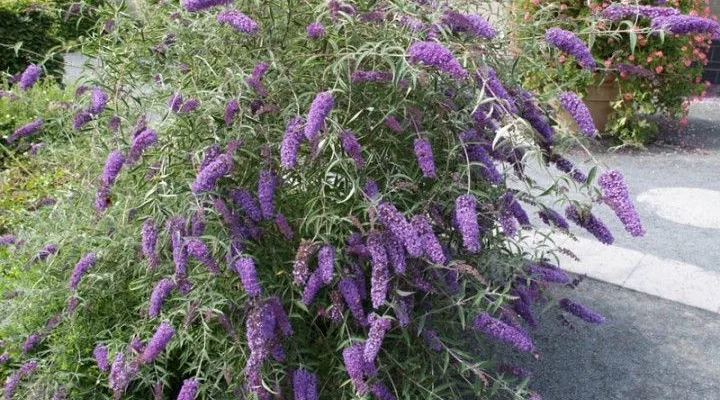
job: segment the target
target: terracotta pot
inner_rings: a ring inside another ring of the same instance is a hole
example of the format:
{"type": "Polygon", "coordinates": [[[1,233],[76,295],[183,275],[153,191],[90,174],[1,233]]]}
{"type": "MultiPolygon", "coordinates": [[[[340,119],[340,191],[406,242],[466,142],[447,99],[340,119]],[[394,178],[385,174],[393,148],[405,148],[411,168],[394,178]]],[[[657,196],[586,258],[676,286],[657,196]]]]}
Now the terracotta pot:
{"type": "Polygon", "coordinates": [[[607,121],[609,116],[613,110],[611,107],[610,102],[616,98],[619,90],[617,83],[606,83],[599,86],[592,86],[588,87],[585,98],[583,100],[589,109],[596,127],[600,132],[604,132],[606,127],[607,121]]]}

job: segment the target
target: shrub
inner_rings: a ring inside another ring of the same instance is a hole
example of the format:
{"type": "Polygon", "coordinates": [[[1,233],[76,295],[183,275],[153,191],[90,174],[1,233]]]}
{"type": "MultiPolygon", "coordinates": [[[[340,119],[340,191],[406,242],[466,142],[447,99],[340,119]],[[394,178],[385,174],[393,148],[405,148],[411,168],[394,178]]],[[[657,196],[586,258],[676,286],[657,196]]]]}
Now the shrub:
{"type": "Polygon", "coordinates": [[[22,71],[28,63],[43,63],[46,69],[52,73],[57,73],[60,67],[60,60],[57,56],[52,54],[51,50],[60,43],[57,34],[57,23],[51,4],[34,0],[0,0],[0,47],[0,70],[15,74],[22,71]]]}
{"type": "MultiPolygon", "coordinates": [[[[495,394],[537,398],[524,381],[500,372],[489,348],[496,341],[529,353],[534,347],[528,328],[537,325],[530,306],[554,301],[548,287],[571,279],[551,262],[557,249],[543,230],[536,244],[527,244],[537,222],[524,211],[531,209],[559,232],[568,232],[567,221],[549,207],[564,204],[569,218],[608,244],[613,237],[589,209],[602,197],[635,235],[643,234],[620,174],[606,171],[599,180],[603,193],[594,187],[595,168],[586,176],[558,153],[584,136],[554,128],[530,93],[502,83],[504,66],[487,63],[498,58],[494,29],[478,14],[467,15],[419,2],[400,1],[373,9],[332,1],[327,4],[240,1],[216,14],[217,0],[186,0],[182,9],[176,4],[147,5],[137,21],[118,16],[114,31],[83,45],[99,59],[92,93],[73,104],[73,116],[53,123],[80,132],[75,154],[91,169],[80,168],[81,183],[46,218],[34,217],[6,243],[17,243],[8,263],[33,259],[32,271],[42,271],[42,280],[12,300],[13,316],[0,331],[11,359],[5,391],[21,396],[84,398],[236,398],[244,393],[250,398],[343,399],[373,396],[377,398],[487,398],[495,394]],[[58,244],[57,254],[40,257],[43,244],[58,244]]],[[[603,319],[575,302],[560,301],[560,307],[590,322],[603,319]]]]}
{"type": "Polygon", "coordinates": [[[588,93],[595,87],[604,84],[612,89],[612,112],[605,130],[623,144],[641,146],[651,140],[658,129],[658,116],[674,119],[683,119],[693,98],[704,95],[706,84],[701,81],[702,68],[707,62],[706,55],[714,29],[718,31],[718,24],[708,20],[704,29],[693,29],[690,33],[675,34],[662,28],[660,22],[665,14],[684,14],[708,17],[710,12],[703,0],[668,1],[658,5],[656,1],[634,1],[629,4],[594,1],[549,1],[516,0],[514,4],[518,47],[526,54],[532,53],[534,57],[524,58],[533,62],[521,63],[522,79],[529,87],[554,96],[559,88],[588,93]],[[571,56],[548,47],[541,38],[547,29],[556,25],[571,31],[588,40],[599,68],[593,71],[580,68],[571,56]],[[652,25],[655,18],[659,24],[652,25]]]}

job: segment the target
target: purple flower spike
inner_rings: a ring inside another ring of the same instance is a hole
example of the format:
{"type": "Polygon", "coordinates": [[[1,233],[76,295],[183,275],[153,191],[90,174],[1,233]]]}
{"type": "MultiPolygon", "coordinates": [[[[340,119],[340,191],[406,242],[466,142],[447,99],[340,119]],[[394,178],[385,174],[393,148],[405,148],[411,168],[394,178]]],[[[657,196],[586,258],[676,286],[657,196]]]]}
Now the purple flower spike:
{"type": "Polygon", "coordinates": [[[91,252],[86,254],[78,261],[73,270],[70,279],[70,283],[69,285],[71,290],[76,290],[79,283],[82,277],[87,271],[91,267],[94,265],[97,259],[95,254],[91,252]]]}
{"type": "Polygon", "coordinates": [[[473,322],[475,329],[480,331],[493,338],[510,344],[519,350],[526,352],[530,352],[534,349],[534,345],[531,339],[525,333],[518,329],[499,320],[492,317],[486,313],[482,313],[475,318],[473,322]]]}
{"type": "Polygon", "coordinates": [[[268,63],[263,61],[257,64],[252,71],[250,76],[245,79],[248,84],[255,92],[258,96],[263,97],[267,96],[269,93],[267,89],[262,82],[263,76],[269,67],[268,63]]]}
{"type": "Polygon", "coordinates": [[[255,200],[253,195],[247,189],[243,188],[239,188],[233,190],[230,195],[231,198],[236,205],[238,205],[249,218],[258,223],[262,218],[262,212],[259,206],[255,200]]]}
{"type": "Polygon", "coordinates": [[[275,216],[275,223],[277,227],[283,235],[287,240],[291,240],[294,236],[294,232],[287,219],[283,214],[277,213],[275,216]]]}
{"type": "Polygon", "coordinates": [[[109,153],[103,171],[101,179],[101,183],[108,186],[112,186],[114,183],[121,169],[125,162],[125,156],[119,151],[116,150],[109,153]]]}
{"type": "Polygon", "coordinates": [[[101,89],[96,87],[91,90],[90,105],[88,110],[91,114],[96,115],[100,114],[105,109],[108,102],[108,97],[106,93],[101,89]]]}
{"type": "Polygon", "coordinates": [[[232,99],[226,103],[225,109],[223,118],[226,126],[232,125],[237,114],[240,110],[239,102],[235,99],[232,99]]]}
{"type": "Polygon", "coordinates": [[[384,121],[384,124],[391,130],[396,133],[402,133],[404,130],[401,124],[397,119],[395,116],[389,115],[391,116],[386,117],[384,121]]]}
{"type": "Polygon", "coordinates": [[[645,231],[641,224],[639,216],[630,198],[629,192],[623,176],[619,171],[611,170],[602,174],[598,180],[598,182],[603,192],[602,199],[615,213],[622,223],[625,228],[631,235],[636,237],[645,235],[645,231]]]}
{"type": "Polygon", "coordinates": [[[174,328],[167,322],[162,322],[157,329],[151,339],[141,356],[141,360],[145,363],[149,363],[155,360],[165,348],[175,333],[174,328]]]}
{"type": "Polygon", "coordinates": [[[133,138],[130,151],[127,158],[128,165],[132,165],[136,163],[147,148],[157,143],[158,139],[157,133],[151,129],[146,129],[133,138]]]}
{"type": "Polygon", "coordinates": [[[318,253],[318,266],[317,268],[320,272],[320,276],[323,283],[328,284],[332,281],[333,277],[334,268],[335,260],[335,249],[330,245],[326,244],[321,247],[318,253]]]}
{"type": "Polygon", "coordinates": [[[388,71],[368,70],[355,70],[351,75],[351,83],[374,82],[388,82],[392,81],[393,77],[393,73],[388,71]]]}
{"type": "Polygon", "coordinates": [[[22,350],[25,354],[26,353],[30,351],[42,340],[42,336],[38,333],[31,333],[26,339],[22,346],[22,350]]]}
{"type": "Polygon", "coordinates": [[[325,27],[319,22],[312,22],[306,27],[306,31],[309,38],[314,39],[318,39],[324,36],[325,34],[325,27]]]}
{"type": "Polygon", "coordinates": [[[564,298],[559,301],[560,308],[566,311],[587,322],[592,323],[600,324],[604,322],[605,318],[601,315],[579,303],[573,301],[566,298],[564,298]]]}
{"type": "Polygon", "coordinates": [[[183,102],[183,98],[181,94],[179,92],[175,92],[170,98],[168,102],[168,105],[171,110],[172,111],[176,113],[179,112],[183,102]]]}
{"type": "Polygon", "coordinates": [[[377,310],[385,301],[387,295],[389,279],[388,262],[387,254],[383,244],[382,235],[377,232],[372,232],[367,239],[367,247],[370,253],[372,262],[371,289],[371,297],[373,308],[377,310]]]}
{"type": "Polygon", "coordinates": [[[259,25],[251,18],[241,12],[236,10],[226,9],[217,14],[216,21],[221,24],[227,24],[233,27],[236,31],[250,35],[254,35],[258,33],[259,29],[259,25]]]}
{"type": "Polygon", "coordinates": [[[218,156],[215,160],[211,162],[199,172],[191,187],[192,193],[198,193],[214,189],[215,186],[218,180],[230,172],[231,164],[231,158],[224,154],[218,156]]]}
{"type": "Polygon", "coordinates": [[[177,400],[194,400],[198,389],[199,383],[196,379],[186,379],[184,381],[179,393],[178,392],[177,400]]]}
{"type": "Polygon", "coordinates": [[[555,211],[551,209],[544,209],[546,210],[539,211],[538,214],[541,219],[545,224],[549,225],[553,225],[561,229],[569,229],[569,225],[565,218],[555,211]]]}
{"type": "Polygon", "coordinates": [[[570,115],[577,124],[581,133],[590,137],[595,137],[597,134],[597,130],[589,110],[583,101],[579,98],[577,94],[573,92],[564,92],[559,95],[559,100],[561,105],[570,115]]]}
{"type": "Polygon", "coordinates": [[[574,164],[570,161],[558,155],[554,155],[551,161],[555,164],[557,169],[570,175],[572,179],[581,184],[587,183],[587,176],[583,172],[576,168],[574,164]]]}
{"type": "Polygon", "coordinates": [[[309,277],[305,286],[301,300],[304,305],[310,305],[319,291],[323,285],[323,282],[321,278],[321,271],[317,268],[309,277]]]}
{"type": "Polygon", "coordinates": [[[397,400],[388,387],[380,381],[376,381],[371,385],[370,391],[377,400],[397,400]]]}
{"type": "Polygon", "coordinates": [[[178,113],[183,114],[187,114],[195,110],[199,107],[200,103],[199,100],[198,100],[194,98],[190,98],[183,103],[178,113]]]}
{"type": "Polygon", "coordinates": [[[92,115],[87,109],[83,109],[74,116],[73,121],[72,127],[74,130],[78,130],[88,123],[92,120],[92,115]]]}
{"type": "Polygon", "coordinates": [[[670,16],[654,18],[650,26],[655,29],[665,30],[674,34],[682,35],[687,34],[700,34],[709,33],[716,37],[716,36],[720,35],[720,24],[716,21],[712,19],[686,15],[672,15],[670,16]]]}
{"type": "Polygon", "coordinates": [[[205,243],[201,240],[196,238],[191,238],[186,240],[185,246],[189,255],[193,257],[199,261],[212,273],[216,275],[221,273],[218,265],[214,259],[213,259],[209,249],[205,243]]]}
{"type": "Polygon", "coordinates": [[[396,236],[403,244],[408,253],[414,257],[419,257],[422,253],[422,246],[417,232],[414,228],[397,209],[393,204],[383,202],[378,205],[377,209],[380,222],[396,236]]]}
{"type": "Polygon", "coordinates": [[[373,313],[368,318],[370,324],[370,328],[368,334],[368,339],[365,344],[363,352],[364,360],[369,363],[373,363],[379,352],[383,340],[386,333],[390,328],[392,323],[391,319],[387,317],[381,317],[373,313]]]}
{"type": "Polygon", "coordinates": [[[159,262],[159,258],[156,252],[157,234],[157,230],[152,220],[148,219],[143,224],[141,232],[141,250],[148,262],[148,266],[151,270],[155,268],[159,262]]]}
{"type": "Polygon", "coordinates": [[[545,41],[564,52],[569,54],[575,57],[579,65],[583,68],[593,70],[596,68],[596,64],[591,52],[583,42],[572,32],[555,27],[554,27],[547,30],[545,34],[545,41]]]}
{"type": "Polygon", "coordinates": [[[267,299],[266,304],[268,308],[272,313],[277,323],[277,327],[283,335],[287,337],[293,335],[293,330],[289,319],[287,314],[284,309],[280,300],[278,296],[272,296],[267,299]]]}
{"type": "Polygon", "coordinates": [[[233,0],[182,0],[182,6],[188,11],[193,12],[200,11],[217,6],[229,4],[233,2],[233,0]]]}
{"type": "Polygon", "coordinates": [[[458,197],[455,202],[455,217],[457,222],[457,226],[462,236],[465,249],[473,253],[478,253],[481,249],[479,226],[477,219],[477,199],[471,194],[466,194],[458,197]]]}
{"type": "Polygon", "coordinates": [[[42,72],[41,68],[34,64],[29,64],[23,72],[20,77],[18,86],[21,91],[25,91],[32,87],[38,80],[42,72]]]}
{"type": "Polygon", "coordinates": [[[496,36],[496,32],[487,20],[478,14],[465,14],[452,11],[446,11],[443,16],[443,21],[453,32],[466,32],[476,37],[487,39],[492,39],[496,36]]]}
{"type": "Polygon", "coordinates": [[[431,226],[430,222],[423,215],[415,215],[411,221],[418,233],[423,246],[423,251],[430,261],[437,264],[445,264],[447,260],[441,245],[431,226]]]}
{"type": "Polygon", "coordinates": [[[477,70],[475,76],[477,84],[484,84],[485,89],[490,96],[500,100],[504,100],[506,105],[511,113],[517,114],[518,110],[514,100],[509,94],[498,77],[494,69],[488,66],[484,71],[477,70]]]}
{"type": "Polygon", "coordinates": [[[385,250],[389,261],[392,265],[397,275],[398,274],[404,274],[406,270],[406,263],[405,250],[402,244],[391,232],[384,232],[383,237],[385,250]]]}
{"type": "Polygon", "coordinates": [[[44,118],[38,118],[14,130],[12,134],[7,137],[7,142],[12,143],[20,138],[28,136],[37,132],[41,129],[44,124],[44,118]]]}
{"type": "Polygon", "coordinates": [[[293,391],[295,400],[318,400],[317,383],[317,376],[314,374],[304,370],[298,369],[293,372],[293,391]]]}
{"type": "Polygon", "coordinates": [[[407,52],[411,63],[422,63],[428,66],[433,67],[455,79],[463,79],[467,77],[467,72],[449,50],[440,43],[427,41],[429,42],[415,42],[408,48],[407,52]]]}
{"type": "Polygon", "coordinates": [[[548,263],[542,262],[537,264],[530,264],[528,267],[528,272],[535,278],[545,282],[563,283],[564,284],[570,282],[570,279],[566,273],[561,270],[556,266],[550,264],[548,263]]]}
{"type": "Polygon", "coordinates": [[[609,245],[614,242],[614,238],[612,234],[605,224],[594,216],[591,212],[581,215],[575,206],[567,206],[565,213],[567,218],[579,226],[583,227],[602,243],[609,245]]]}
{"type": "Polygon", "coordinates": [[[416,138],[414,141],[414,151],[419,165],[424,177],[427,178],[436,178],[436,171],[431,144],[427,138],[416,138]]]}
{"type": "Polygon", "coordinates": [[[246,292],[249,296],[258,296],[262,293],[261,288],[258,278],[257,273],[253,259],[249,257],[241,257],[235,261],[234,268],[236,272],[239,276],[242,284],[246,292]]]}
{"type": "Polygon", "coordinates": [[[339,282],[338,287],[340,292],[355,320],[359,325],[364,326],[368,323],[362,304],[362,298],[357,285],[354,279],[349,277],[345,277],[339,282]]]}
{"type": "Polygon", "coordinates": [[[103,372],[108,372],[109,368],[108,347],[101,345],[97,345],[93,351],[93,355],[95,359],[99,369],[103,372]]]}
{"type": "Polygon", "coordinates": [[[288,121],[281,144],[280,154],[281,160],[281,166],[285,169],[294,169],[297,163],[298,152],[301,144],[305,137],[303,130],[303,126],[305,121],[303,117],[297,116],[288,121]]]}
{"type": "Polygon", "coordinates": [[[277,183],[277,178],[270,170],[261,170],[258,183],[258,198],[262,215],[264,219],[272,219],[274,212],[274,194],[277,183]]]}
{"type": "Polygon", "coordinates": [[[600,13],[601,16],[612,21],[618,21],[624,19],[629,19],[633,20],[640,17],[647,18],[653,20],[660,17],[666,17],[680,14],[680,11],[674,7],[637,5],[612,4],[600,13]]]}
{"type": "Polygon", "coordinates": [[[306,118],[307,122],[304,129],[304,135],[309,141],[313,141],[316,137],[317,133],[322,129],[326,119],[330,113],[334,106],[334,97],[330,91],[325,91],[317,94],[310,107],[306,118]]]}
{"type": "Polygon", "coordinates": [[[362,154],[362,148],[357,138],[353,132],[349,130],[345,130],[340,134],[340,138],[342,143],[343,149],[347,155],[351,157],[354,161],[357,167],[361,169],[365,167],[365,162],[364,158],[362,154]]]}
{"type": "Polygon", "coordinates": [[[364,345],[359,343],[355,343],[350,346],[343,349],[342,353],[345,367],[348,374],[358,395],[362,396],[368,393],[369,389],[368,385],[365,380],[366,373],[367,369],[366,362],[363,357],[364,345]]]}
{"type": "Polygon", "coordinates": [[[163,278],[162,280],[158,281],[153,290],[151,296],[149,306],[148,315],[152,318],[157,317],[160,313],[163,304],[168,295],[169,295],[176,286],[172,279],[168,278],[163,278]]]}

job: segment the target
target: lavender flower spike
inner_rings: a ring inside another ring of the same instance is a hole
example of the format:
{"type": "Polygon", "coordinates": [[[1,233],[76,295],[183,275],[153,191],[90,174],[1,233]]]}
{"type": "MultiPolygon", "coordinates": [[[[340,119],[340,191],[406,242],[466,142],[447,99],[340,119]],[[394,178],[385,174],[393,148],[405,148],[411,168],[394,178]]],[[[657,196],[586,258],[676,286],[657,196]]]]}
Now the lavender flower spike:
{"type": "Polygon", "coordinates": [[[417,231],[423,246],[423,250],[428,259],[432,262],[438,264],[444,264],[447,260],[441,245],[437,237],[433,231],[432,227],[428,219],[421,215],[415,215],[411,222],[417,231]]]}
{"type": "Polygon", "coordinates": [[[78,261],[73,270],[70,279],[70,283],[69,285],[71,290],[76,290],[79,283],[82,277],[89,268],[95,264],[96,260],[96,255],[92,252],[86,254],[78,261]]]}
{"type": "Polygon", "coordinates": [[[414,151],[419,165],[424,177],[427,178],[436,178],[436,170],[431,145],[428,139],[424,138],[416,138],[414,141],[414,151]]]}
{"type": "Polygon", "coordinates": [[[99,369],[104,372],[106,372],[109,370],[108,347],[101,345],[97,345],[93,351],[93,355],[95,359],[99,369]]]}
{"type": "Polygon", "coordinates": [[[220,155],[199,172],[191,187],[192,193],[199,193],[203,191],[208,191],[214,188],[218,180],[230,172],[231,164],[230,158],[226,155],[220,155]]]}
{"type": "Polygon", "coordinates": [[[328,284],[332,281],[333,277],[334,268],[335,260],[335,249],[330,245],[326,244],[321,247],[318,253],[318,271],[320,271],[320,276],[323,283],[328,284]]]}
{"type": "Polygon", "coordinates": [[[44,124],[44,118],[38,118],[14,130],[12,134],[7,137],[7,142],[12,143],[22,137],[28,136],[39,131],[44,124]]]}
{"type": "Polygon", "coordinates": [[[307,139],[311,141],[315,138],[317,134],[323,127],[325,120],[330,113],[334,106],[334,97],[330,91],[325,91],[317,94],[310,107],[306,118],[307,122],[304,129],[304,134],[307,139]]]}
{"type": "Polygon", "coordinates": [[[318,39],[324,36],[325,34],[325,27],[319,22],[312,22],[306,27],[306,31],[309,38],[314,39],[318,39]]]}
{"type": "Polygon", "coordinates": [[[396,236],[403,244],[408,253],[414,257],[419,257],[422,253],[422,245],[417,232],[414,228],[397,209],[393,204],[383,202],[378,205],[377,209],[380,222],[396,236]]]}
{"type": "Polygon", "coordinates": [[[574,56],[577,60],[581,67],[592,70],[596,68],[596,64],[591,52],[582,41],[572,32],[555,27],[554,27],[547,30],[545,34],[545,41],[564,52],[574,56]]]}
{"type": "Polygon", "coordinates": [[[365,162],[364,158],[362,154],[362,148],[357,138],[353,132],[349,130],[344,130],[340,135],[341,142],[345,153],[353,159],[357,167],[361,169],[365,167],[365,162]]]}
{"type": "Polygon", "coordinates": [[[220,274],[220,270],[218,265],[214,259],[213,259],[209,249],[205,243],[201,240],[196,238],[191,238],[186,240],[185,244],[188,254],[190,255],[205,265],[208,270],[215,275],[220,274]]]}
{"type": "Polygon", "coordinates": [[[440,43],[427,41],[425,42],[415,42],[408,48],[407,52],[410,62],[415,64],[422,63],[428,66],[433,67],[455,79],[463,79],[467,77],[467,72],[449,50],[440,43]]]}
{"type": "Polygon", "coordinates": [[[162,322],[157,329],[151,339],[141,356],[141,360],[145,363],[153,362],[165,348],[175,333],[174,328],[167,322],[162,322]]]}
{"type": "Polygon", "coordinates": [[[103,171],[101,179],[101,183],[105,185],[109,186],[113,185],[121,169],[125,162],[125,156],[119,151],[116,150],[109,153],[103,171]]]}
{"type": "Polygon", "coordinates": [[[377,232],[372,232],[367,239],[367,247],[370,253],[372,261],[371,288],[371,298],[373,308],[377,309],[385,302],[387,295],[389,279],[388,262],[387,254],[384,247],[381,234],[377,232]]]}
{"type": "Polygon", "coordinates": [[[361,396],[366,394],[369,390],[368,384],[366,383],[365,378],[367,367],[363,355],[364,346],[358,342],[342,350],[343,359],[346,370],[352,382],[356,392],[361,396]]]}
{"type": "Polygon", "coordinates": [[[170,98],[168,101],[168,105],[171,111],[175,112],[175,113],[179,112],[183,102],[183,98],[181,94],[179,92],[175,92],[170,98]]]}
{"type": "Polygon", "coordinates": [[[614,238],[612,234],[605,224],[594,216],[591,212],[581,215],[575,206],[567,206],[565,213],[567,218],[576,224],[584,228],[594,236],[602,243],[609,245],[614,242],[614,238]]]}
{"type": "Polygon", "coordinates": [[[571,116],[578,125],[580,132],[589,137],[595,137],[597,133],[597,129],[595,125],[589,110],[583,101],[579,98],[577,94],[573,92],[564,92],[559,95],[560,104],[571,116]]]}
{"type": "Polygon", "coordinates": [[[493,338],[510,344],[519,350],[529,352],[534,349],[534,345],[532,341],[525,333],[518,329],[499,320],[492,317],[486,313],[482,313],[475,318],[473,322],[474,328],[493,338]]]}
{"type": "Polygon", "coordinates": [[[685,34],[702,34],[709,33],[716,37],[716,36],[720,35],[720,24],[716,21],[712,19],[686,15],[674,15],[670,16],[653,18],[651,25],[651,28],[665,30],[674,34],[682,35],[685,34]]]}
{"type": "Polygon", "coordinates": [[[251,75],[246,78],[246,81],[248,84],[255,92],[258,96],[263,97],[267,96],[269,93],[267,89],[262,82],[263,76],[269,67],[269,63],[262,61],[255,66],[252,71],[251,75]]]}
{"type": "Polygon", "coordinates": [[[175,287],[176,286],[172,279],[168,278],[164,278],[158,282],[153,289],[150,300],[148,315],[151,317],[157,317],[159,314],[163,304],[165,300],[175,287]]]}
{"type": "Polygon", "coordinates": [[[92,120],[92,115],[87,109],[83,109],[74,116],[73,121],[72,127],[74,130],[78,130],[88,123],[92,120]]]}
{"type": "Polygon", "coordinates": [[[339,282],[338,287],[341,294],[354,318],[359,325],[363,326],[367,325],[367,319],[362,304],[362,298],[357,285],[354,279],[349,277],[345,277],[339,282]]]}
{"type": "Polygon", "coordinates": [[[304,370],[298,369],[293,372],[293,391],[295,400],[318,400],[317,385],[317,376],[314,374],[304,370]]]}
{"type": "Polygon", "coordinates": [[[148,262],[148,266],[153,269],[157,266],[159,259],[156,252],[157,230],[152,219],[147,219],[143,224],[141,231],[141,250],[148,262]]]}
{"type": "Polygon", "coordinates": [[[108,102],[108,97],[106,93],[101,89],[96,87],[91,90],[90,106],[89,106],[88,110],[91,114],[96,115],[100,114],[105,109],[108,102]]]}
{"type": "Polygon", "coordinates": [[[363,352],[364,361],[371,363],[373,363],[378,354],[383,340],[386,333],[390,328],[392,323],[391,319],[387,317],[381,317],[373,313],[368,317],[370,324],[370,328],[368,334],[368,339],[365,344],[363,352]]]}
{"type": "Polygon", "coordinates": [[[253,259],[249,257],[240,257],[235,262],[234,269],[239,276],[240,276],[241,282],[246,292],[250,296],[258,296],[262,293],[261,288],[258,278],[257,273],[253,259]]]}
{"type": "Polygon", "coordinates": [[[131,165],[137,162],[146,149],[156,143],[158,139],[157,134],[154,130],[150,129],[146,129],[133,138],[130,151],[127,158],[127,162],[131,165]]]}
{"type": "Polygon", "coordinates": [[[184,381],[179,393],[178,392],[177,400],[194,400],[198,389],[199,383],[196,379],[186,379],[184,381]]]}
{"type": "Polygon", "coordinates": [[[462,236],[465,249],[473,253],[478,253],[481,248],[479,226],[477,219],[477,199],[471,194],[466,194],[458,197],[455,202],[455,217],[457,222],[457,226],[462,236]]]}
{"type": "Polygon", "coordinates": [[[285,169],[294,169],[297,163],[297,157],[300,146],[305,137],[303,131],[303,125],[305,121],[303,117],[297,116],[288,121],[281,144],[280,152],[281,166],[285,169]]]}
{"type": "Polygon", "coordinates": [[[233,124],[236,115],[240,110],[239,102],[235,99],[230,99],[227,103],[225,107],[223,119],[227,127],[233,124]]]}
{"type": "Polygon", "coordinates": [[[604,322],[605,318],[601,315],[579,303],[573,301],[566,298],[564,298],[559,301],[560,308],[570,313],[587,322],[599,324],[604,322]]]}
{"type": "Polygon", "coordinates": [[[31,350],[42,340],[42,336],[38,333],[31,333],[26,339],[22,346],[22,350],[25,354],[31,350]]]}
{"type": "Polygon", "coordinates": [[[250,191],[244,188],[233,189],[230,196],[234,203],[238,205],[249,218],[255,222],[259,222],[262,218],[262,212],[250,191]]]}
{"type": "Polygon", "coordinates": [[[636,237],[645,235],[645,231],[641,224],[639,216],[630,198],[629,192],[623,176],[619,171],[611,170],[602,174],[598,180],[598,182],[603,192],[602,199],[616,214],[626,229],[631,235],[636,237]]]}
{"type": "Polygon", "coordinates": [[[217,6],[229,4],[233,2],[233,0],[182,0],[182,6],[188,11],[193,12],[200,11],[217,6]]]}
{"type": "Polygon", "coordinates": [[[233,27],[237,32],[253,35],[257,34],[259,30],[259,25],[249,17],[241,12],[236,10],[226,9],[217,14],[216,20],[219,24],[227,24],[233,27]]]}
{"type": "Polygon", "coordinates": [[[30,88],[36,83],[40,76],[42,72],[41,68],[34,64],[29,64],[20,77],[18,86],[21,91],[25,91],[30,88]]]}
{"type": "Polygon", "coordinates": [[[274,215],[274,194],[277,183],[277,179],[273,172],[268,170],[261,170],[258,182],[258,198],[262,214],[265,219],[271,219],[274,215]]]}

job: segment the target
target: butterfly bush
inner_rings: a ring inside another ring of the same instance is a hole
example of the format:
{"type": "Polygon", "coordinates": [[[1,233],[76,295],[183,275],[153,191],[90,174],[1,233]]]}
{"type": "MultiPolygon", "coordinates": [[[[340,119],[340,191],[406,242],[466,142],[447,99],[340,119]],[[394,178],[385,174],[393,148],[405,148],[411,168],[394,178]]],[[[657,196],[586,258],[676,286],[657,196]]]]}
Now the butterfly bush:
{"type": "Polygon", "coordinates": [[[594,176],[560,152],[584,137],[555,124],[549,108],[511,79],[499,53],[501,33],[485,15],[433,2],[399,1],[371,8],[345,1],[314,2],[189,0],[180,2],[143,3],[137,16],[114,13],[114,33],[90,38],[83,44],[97,53],[100,62],[89,88],[64,115],[45,120],[47,125],[71,128],[77,114],[87,138],[73,144],[91,173],[77,174],[79,194],[62,198],[52,207],[73,216],[67,220],[44,219],[54,230],[35,227],[0,241],[9,245],[27,237],[31,247],[12,246],[7,253],[23,262],[34,258],[42,243],[62,243],[50,260],[28,264],[39,272],[43,296],[28,316],[27,331],[7,338],[9,358],[1,371],[14,398],[27,398],[35,387],[55,394],[62,388],[69,398],[209,398],[310,399],[489,398],[499,389],[511,398],[532,398],[533,393],[503,372],[504,355],[491,351],[498,346],[523,353],[535,351],[531,328],[555,321],[534,311],[548,302],[580,322],[601,322],[600,314],[569,300],[555,301],[551,290],[574,279],[549,261],[560,249],[545,241],[536,249],[518,241],[539,230],[544,238],[563,234],[594,235],[605,244],[612,241],[611,233],[593,214],[594,207],[609,207],[630,227],[636,219],[624,181],[618,173],[600,174],[600,188],[593,192],[594,176]],[[17,367],[38,358],[37,372],[30,374],[17,367]],[[588,193],[602,193],[600,203],[588,193]]]}

